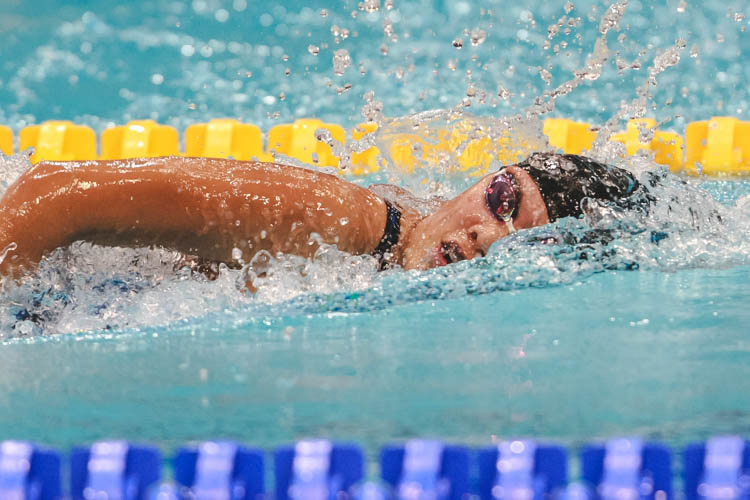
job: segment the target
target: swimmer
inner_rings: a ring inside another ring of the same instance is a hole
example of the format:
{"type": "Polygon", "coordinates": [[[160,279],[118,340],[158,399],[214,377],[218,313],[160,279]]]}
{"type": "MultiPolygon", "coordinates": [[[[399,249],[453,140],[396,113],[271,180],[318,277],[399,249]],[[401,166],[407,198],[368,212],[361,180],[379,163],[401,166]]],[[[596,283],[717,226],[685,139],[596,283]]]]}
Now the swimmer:
{"type": "Polygon", "coordinates": [[[398,264],[405,269],[426,269],[486,255],[494,242],[516,231],[543,225],[564,217],[581,215],[583,198],[620,201],[643,189],[631,173],[580,156],[538,153],[521,162],[485,176],[457,197],[443,203],[434,213],[423,217],[417,210],[326,173],[269,163],[185,157],[79,162],[41,162],[24,173],[0,199],[0,275],[18,277],[30,271],[47,253],[80,240],[103,245],[136,247],[157,246],[172,249],[204,261],[237,265],[238,249],[248,262],[260,249],[311,257],[320,241],[352,254],[371,254],[383,268],[398,264]]]}

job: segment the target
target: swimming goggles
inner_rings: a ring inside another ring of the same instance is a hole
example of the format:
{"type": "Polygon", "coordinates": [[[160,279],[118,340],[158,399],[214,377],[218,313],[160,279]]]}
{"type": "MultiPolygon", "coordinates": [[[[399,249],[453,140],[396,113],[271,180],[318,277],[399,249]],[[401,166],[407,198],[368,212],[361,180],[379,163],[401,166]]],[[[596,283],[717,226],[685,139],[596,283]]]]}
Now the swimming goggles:
{"type": "Polygon", "coordinates": [[[485,198],[487,206],[490,211],[499,221],[504,222],[510,233],[517,231],[513,225],[513,219],[517,214],[520,203],[520,190],[513,175],[509,172],[503,170],[492,179],[485,193],[485,198]]]}

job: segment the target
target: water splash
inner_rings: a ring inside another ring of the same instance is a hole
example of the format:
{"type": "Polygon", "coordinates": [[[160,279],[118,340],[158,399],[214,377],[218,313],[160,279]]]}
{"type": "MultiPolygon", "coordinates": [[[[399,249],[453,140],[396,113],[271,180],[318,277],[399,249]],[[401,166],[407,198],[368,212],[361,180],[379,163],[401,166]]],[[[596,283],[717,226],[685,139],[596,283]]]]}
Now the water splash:
{"type": "MultiPolygon", "coordinates": [[[[645,80],[605,124],[590,155],[632,169],[644,183],[660,178],[651,189],[652,203],[647,212],[604,204],[586,204],[584,217],[522,232],[497,242],[487,257],[426,272],[378,271],[370,256],[351,256],[322,245],[313,259],[258,253],[241,270],[217,266],[215,280],[180,266],[181,256],[165,250],[105,248],[79,243],[50,254],[33,275],[20,282],[4,282],[0,310],[0,335],[13,336],[140,327],[185,321],[212,313],[236,315],[237,321],[260,314],[296,315],[316,311],[360,311],[386,308],[396,304],[524,288],[572,283],[606,270],[648,269],[662,271],[750,264],[747,196],[733,207],[720,204],[701,187],[664,174],[646,156],[622,160],[623,147],[606,140],[623,118],[643,116],[651,103],[658,76],[679,62],[687,41],[678,38],[674,45],[655,55],[645,80]]],[[[586,85],[602,80],[610,62],[620,74],[642,70],[647,50],[628,62],[610,45],[609,34],[619,29],[628,4],[627,0],[614,1],[599,20],[594,46],[577,67],[566,67],[568,78],[533,99],[531,106],[513,108],[525,92],[522,86],[502,81],[522,73],[510,63],[492,83],[492,93],[482,89],[478,69],[466,70],[465,96],[451,108],[410,114],[392,119],[384,110],[407,109],[430,88],[417,93],[413,87],[376,98],[373,91],[364,92],[363,118],[378,124],[378,131],[359,140],[340,145],[326,130],[315,131],[318,139],[329,144],[346,168],[354,155],[376,145],[383,154],[379,160],[381,171],[362,182],[389,182],[409,189],[416,196],[399,199],[426,214],[473,183],[477,174],[501,163],[461,165],[463,156],[475,145],[487,140],[489,154],[508,163],[522,159],[530,152],[550,150],[538,119],[554,110],[561,98],[586,85]],[[467,111],[486,103],[523,111],[508,117],[475,116],[467,111]],[[407,93],[411,104],[395,105],[407,93]]],[[[249,81],[254,75],[237,61],[276,56],[286,64],[283,47],[207,41],[166,32],[142,36],[147,29],[125,30],[118,36],[138,41],[140,47],[176,48],[186,61],[229,54],[226,65],[249,81]]],[[[231,114],[247,114],[247,90],[268,96],[263,88],[215,73],[217,66],[203,63],[179,80],[194,81],[198,90],[207,86],[231,89],[232,106],[226,107],[215,92],[199,95],[198,112],[229,108],[231,114]]],[[[350,21],[331,12],[308,19],[303,11],[296,17],[301,21],[318,24],[325,17],[325,37],[300,41],[300,53],[315,62],[332,35],[336,44],[351,43],[357,32],[339,26],[350,21]]],[[[373,45],[377,56],[396,60],[411,49],[400,41],[420,28],[418,16],[409,24],[402,17],[399,25],[396,17],[383,17],[376,27],[386,43],[373,45]]],[[[566,51],[567,37],[583,45],[574,30],[583,22],[571,14],[575,7],[569,2],[564,6],[565,15],[544,30],[538,45],[559,55],[566,51]]],[[[439,40],[439,47],[471,59],[500,34],[479,27],[439,40]]],[[[377,64],[348,49],[333,51],[333,72],[340,77],[356,61],[361,76],[384,77],[377,64]]],[[[26,155],[0,159],[0,189],[4,189],[30,165],[26,155]]],[[[534,75],[550,86],[561,77],[548,60],[532,65],[534,75]]],[[[393,2],[365,1],[358,6],[364,17],[394,12],[393,2]]],[[[533,40],[536,23],[533,13],[523,10],[518,40],[533,40]]],[[[155,97],[142,92],[138,104],[129,107],[125,115],[147,114],[155,97]]],[[[411,63],[408,55],[388,77],[405,83],[411,63]]],[[[320,109],[303,100],[282,99],[296,114],[320,109]]],[[[386,197],[401,196],[390,187],[373,187],[386,197]]],[[[79,44],[83,31],[58,35],[79,44]]],[[[183,101],[170,103],[184,122],[183,101]]],[[[29,79],[18,73],[16,87],[29,87],[29,79]]],[[[696,59],[701,49],[694,44],[689,56],[696,59]]],[[[452,71],[460,67],[451,58],[446,66],[452,71]]],[[[119,96],[130,99],[132,92],[122,88],[119,96]]],[[[292,94],[295,86],[289,84],[281,95],[292,94]]],[[[278,157],[287,163],[305,166],[293,159],[278,157]]],[[[329,79],[312,83],[331,87],[329,79]]],[[[326,97],[329,109],[340,109],[326,97]]],[[[617,43],[624,44],[626,37],[621,33],[617,43]]],[[[279,86],[275,79],[265,87],[279,86]]],[[[644,138],[654,131],[642,130],[644,138]]],[[[511,51],[521,51],[520,42],[511,51]]]]}
{"type": "Polygon", "coordinates": [[[11,184],[27,170],[32,166],[30,159],[34,152],[33,147],[23,152],[16,153],[10,156],[6,156],[0,151],[0,199],[11,184]]]}

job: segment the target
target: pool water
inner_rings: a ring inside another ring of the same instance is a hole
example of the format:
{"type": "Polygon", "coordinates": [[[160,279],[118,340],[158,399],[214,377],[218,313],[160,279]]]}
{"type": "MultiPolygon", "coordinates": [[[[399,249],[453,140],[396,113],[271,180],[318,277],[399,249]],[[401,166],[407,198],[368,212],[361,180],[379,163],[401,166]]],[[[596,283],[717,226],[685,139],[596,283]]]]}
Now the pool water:
{"type": "MultiPolygon", "coordinates": [[[[278,259],[256,295],[238,290],[239,271],[224,270],[216,282],[172,271],[173,253],[159,250],[105,249],[80,244],[50,256],[33,278],[21,284],[6,283],[0,301],[0,368],[0,422],[8,438],[29,439],[60,447],[107,437],[153,442],[167,449],[189,440],[226,437],[266,447],[309,436],[357,440],[371,451],[388,440],[431,435],[469,444],[486,444],[494,436],[531,435],[573,444],[614,435],[640,435],[677,445],[718,433],[748,433],[750,398],[748,283],[750,276],[750,183],[743,180],[706,181],[669,176],[657,191],[659,200],[650,214],[624,213],[609,207],[591,207],[582,221],[563,221],[500,241],[487,258],[428,272],[375,271],[372,261],[326,249],[311,262],[287,256],[278,259]],[[590,228],[613,231],[614,241],[534,246],[528,239],[555,234],[585,235],[590,228]]],[[[451,108],[492,119],[520,115],[533,126],[539,119],[524,115],[537,97],[572,78],[572,73],[603,54],[592,52],[609,2],[528,2],[513,8],[502,2],[441,1],[345,2],[156,1],[92,6],[85,2],[0,0],[0,122],[17,129],[48,119],[71,119],[98,130],[136,118],[151,118],[180,128],[216,117],[235,116],[265,129],[307,115],[350,126],[370,117],[419,123],[422,111],[451,108]],[[351,67],[342,62],[341,49],[349,51],[351,67]]],[[[686,123],[722,113],[748,120],[748,13],[743,3],[630,2],[619,25],[608,36],[610,56],[599,77],[594,67],[570,94],[555,101],[554,115],[622,126],[625,119],[643,112],[682,132],[686,123]],[[680,61],[653,63],[654,56],[672,50],[680,61]]],[[[421,196],[457,194],[473,180],[445,172],[406,174],[388,166],[379,175],[352,181],[364,184],[385,180],[413,188],[421,196]]],[[[624,159],[607,157],[643,176],[659,168],[646,158],[624,159]]]]}

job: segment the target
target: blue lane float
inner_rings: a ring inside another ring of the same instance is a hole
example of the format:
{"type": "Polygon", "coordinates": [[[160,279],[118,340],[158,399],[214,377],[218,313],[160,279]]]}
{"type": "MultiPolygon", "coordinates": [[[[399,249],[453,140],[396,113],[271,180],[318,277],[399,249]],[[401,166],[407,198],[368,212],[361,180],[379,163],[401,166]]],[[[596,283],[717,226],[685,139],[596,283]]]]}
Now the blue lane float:
{"type": "Polygon", "coordinates": [[[326,440],[303,440],[292,446],[285,446],[276,450],[274,456],[274,466],[276,485],[275,499],[280,500],[327,500],[331,498],[348,498],[350,490],[364,478],[364,458],[361,449],[356,445],[332,443],[326,440]]]}
{"type": "Polygon", "coordinates": [[[469,493],[469,475],[470,461],[469,450],[465,447],[446,445],[438,441],[426,440],[412,440],[401,446],[386,446],[381,453],[381,477],[393,490],[397,498],[409,499],[414,498],[429,498],[459,500],[469,493]]]}
{"type": "Polygon", "coordinates": [[[684,492],[686,500],[720,499],[727,498],[747,498],[750,493],[750,448],[748,441],[736,436],[714,437],[703,443],[689,445],[684,452],[684,492]]]}
{"type": "Polygon", "coordinates": [[[538,500],[561,493],[567,483],[567,452],[563,447],[539,443],[529,440],[502,441],[497,446],[485,448],[479,451],[478,459],[479,475],[479,495],[482,500],[488,500],[498,498],[521,498],[529,500],[538,500]]]}
{"type": "Polygon", "coordinates": [[[7,499],[54,500],[60,498],[62,494],[60,470],[61,466],[60,456],[56,451],[42,449],[25,442],[13,441],[5,441],[0,444],[0,498],[7,499]]]}
{"type": "Polygon", "coordinates": [[[161,477],[161,455],[157,448],[131,444],[124,441],[100,441],[88,447],[77,447],[72,450],[70,458],[71,481],[70,482],[71,496],[73,500],[107,499],[146,500],[161,477]]]}
{"type": "Polygon", "coordinates": [[[263,450],[247,448],[231,442],[211,442],[202,443],[196,447],[185,447],[178,450],[174,459],[174,478],[177,485],[173,497],[162,495],[166,498],[227,498],[241,500],[254,500],[265,494],[264,467],[263,450]]]}
{"type": "Polygon", "coordinates": [[[667,447],[654,443],[648,443],[638,439],[613,439],[602,445],[586,446],[581,450],[582,478],[583,482],[590,487],[588,497],[594,500],[672,500],[672,492],[671,453],[667,447]]]}

